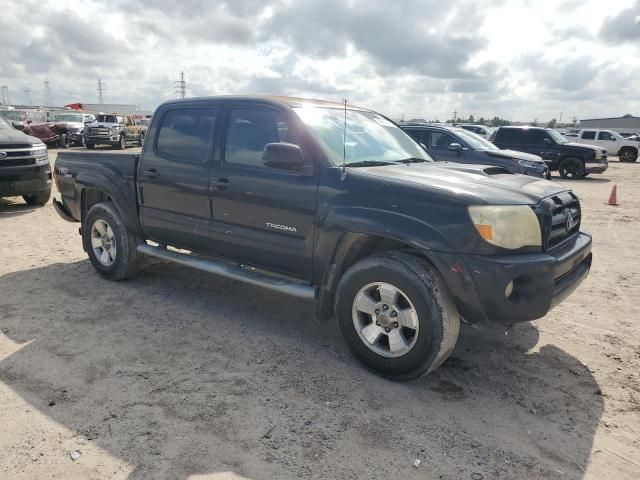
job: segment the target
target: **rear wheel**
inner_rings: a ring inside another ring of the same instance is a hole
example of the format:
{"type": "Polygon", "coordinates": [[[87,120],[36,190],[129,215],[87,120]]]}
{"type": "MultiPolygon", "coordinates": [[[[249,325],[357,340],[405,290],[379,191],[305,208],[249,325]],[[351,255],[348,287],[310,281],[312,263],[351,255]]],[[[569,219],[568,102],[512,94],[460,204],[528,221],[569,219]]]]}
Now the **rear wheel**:
{"type": "Polygon", "coordinates": [[[577,158],[567,158],[562,161],[559,166],[559,173],[562,178],[569,179],[578,179],[583,178],[586,174],[584,164],[582,161],[577,158]]]}
{"type": "Polygon", "coordinates": [[[638,150],[633,148],[627,147],[629,148],[624,148],[620,151],[619,156],[619,160],[622,162],[634,162],[637,160],[638,154],[638,150]]]}
{"type": "Polygon", "coordinates": [[[364,259],[353,266],[343,276],[338,287],[335,309],[339,330],[353,354],[369,368],[384,376],[399,380],[412,379],[428,373],[442,364],[453,351],[458,337],[460,321],[458,313],[442,277],[426,260],[403,252],[389,252],[364,259]]]}
{"type": "Polygon", "coordinates": [[[49,201],[51,194],[51,190],[47,190],[49,191],[39,193],[37,194],[23,195],[23,198],[27,204],[32,205],[45,205],[49,201]]]}
{"type": "Polygon", "coordinates": [[[84,247],[88,254],[90,260],[94,267],[101,276],[111,280],[124,280],[136,274],[142,266],[143,256],[136,251],[137,244],[141,242],[137,237],[128,231],[119,214],[111,202],[105,202],[94,205],[89,211],[84,221],[82,233],[84,247]]]}
{"type": "Polygon", "coordinates": [[[85,141],[85,147],[88,149],[93,149],[95,148],[95,144],[91,143],[89,143],[85,141]]]}

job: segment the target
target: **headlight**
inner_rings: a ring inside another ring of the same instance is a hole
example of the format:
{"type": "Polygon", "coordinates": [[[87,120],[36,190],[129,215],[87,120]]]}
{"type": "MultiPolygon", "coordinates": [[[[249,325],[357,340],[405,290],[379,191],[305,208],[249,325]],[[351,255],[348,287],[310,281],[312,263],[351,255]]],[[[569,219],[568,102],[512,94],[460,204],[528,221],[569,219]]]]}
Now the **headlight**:
{"type": "Polygon", "coordinates": [[[522,166],[527,168],[540,169],[542,168],[542,165],[537,162],[530,161],[526,160],[519,160],[518,163],[522,166]]]}
{"type": "Polygon", "coordinates": [[[470,217],[477,231],[484,240],[494,245],[509,249],[518,249],[526,246],[541,247],[542,243],[541,232],[537,216],[529,206],[520,205],[518,206],[472,206],[468,207],[470,217]]]}
{"type": "Polygon", "coordinates": [[[41,166],[50,164],[49,163],[49,161],[47,157],[43,157],[36,159],[36,166],[41,166]]]}
{"type": "Polygon", "coordinates": [[[602,159],[602,151],[598,150],[596,150],[595,155],[595,159],[598,160],[602,159]]]}

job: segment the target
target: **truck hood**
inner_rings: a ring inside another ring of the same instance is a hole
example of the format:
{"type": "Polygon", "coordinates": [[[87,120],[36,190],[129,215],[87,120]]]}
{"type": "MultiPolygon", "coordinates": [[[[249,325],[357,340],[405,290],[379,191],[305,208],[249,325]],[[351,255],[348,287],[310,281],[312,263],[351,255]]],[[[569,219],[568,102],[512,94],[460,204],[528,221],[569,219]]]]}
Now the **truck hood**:
{"type": "Polygon", "coordinates": [[[520,160],[526,160],[532,162],[544,163],[541,157],[536,155],[518,151],[505,149],[506,150],[483,150],[489,157],[514,158],[520,160]]]}
{"type": "Polygon", "coordinates": [[[583,148],[596,151],[605,151],[605,149],[601,147],[595,145],[583,144],[575,142],[569,142],[562,144],[562,145],[570,147],[574,147],[583,148]]]}
{"type": "Polygon", "coordinates": [[[64,127],[69,129],[70,128],[83,129],[84,127],[84,123],[80,122],[76,122],[60,121],[61,122],[53,121],[55,122],[50,122],[50,124],[64,127]]]}
{"type": "Polygon", "coordinates": [[[20,131],[13,129],[2,129],[0,132],[0,149],[3,144],[22,143],[39,144],[43,142],[35,137],[27,135],[20,131]]]}
{"type": "Polygon", "coordinates": [[[478,203],[501,205],[534,205],[544,198],[569,190],[565,187],[544,179],[524,175],[512,174],[501,167],[470,164],[462,164],[446,162],[434,162],[412,164],[354,168],[349,170],[359,172],[393,182],[405,182],[425,189],[446,191],[458,197],[468,197],[469,204],[478,203]]]}

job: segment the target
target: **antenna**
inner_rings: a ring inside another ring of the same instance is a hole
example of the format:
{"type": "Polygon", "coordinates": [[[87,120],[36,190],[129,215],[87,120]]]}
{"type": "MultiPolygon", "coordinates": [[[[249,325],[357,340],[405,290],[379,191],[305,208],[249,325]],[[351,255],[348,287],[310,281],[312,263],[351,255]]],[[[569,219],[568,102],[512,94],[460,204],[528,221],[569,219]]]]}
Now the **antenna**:
{"type": "Polygon", "coordinates": [[[345,180],[343,179],[346,178],[346,152],[347,130],[347,99],[343,99],[344,109],[344,115],[343,138],[343,160],[341,180],[345,180]]]}

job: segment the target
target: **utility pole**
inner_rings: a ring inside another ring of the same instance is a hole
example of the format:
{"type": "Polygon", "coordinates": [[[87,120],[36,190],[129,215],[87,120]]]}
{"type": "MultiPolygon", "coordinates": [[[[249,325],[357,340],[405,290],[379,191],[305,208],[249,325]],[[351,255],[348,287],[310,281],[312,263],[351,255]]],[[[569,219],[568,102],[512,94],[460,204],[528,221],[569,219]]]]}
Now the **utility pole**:
{"type": "Polygon", "coordinates": [[[45,77],[44,84],[44,105],[46,106],[50,106],[52,102],[51,95],[50,83],[48,79],[46,78],[45,77]]]}
{"type": "Polygon", "coordinates": [[[175,83],[175,87],[176,93],[178,93],[181,99],[186,97],[186,85],[185,76],[183,71],[181,71],[180,74],[180,80],[176,81],[175,83]]]}
{"type": "Polygon", "coordinates": [[[457,123],[457,110],[454,110],[453,115],[453,122],[456,123],[457,123]]]}
{"type": "Polygon", "coordinates": [[[558,124],[560,127],[562,124],[563,111],[562,113],[561,111],[558,124]]]}
{"type": "Polygon", "coordinates": [[[32,96],[31,98],[30,88],[24,88],[25,101],[26,105],[33,105],[32,96]]]}
{"type": "Polygon", "coordinates": [[[100,78],[97,81],[97,85],[98,98],[99,104],[104,104],[104,98],[103,94],[105,89],[105,85],[100,78]]]}
{"type": "Polygon", "coordinates": [[[9,105],[10,103],[9,93],[8,86],[4,85],[6,86],[1,86],[0,91],[1,89],[1,96],[2,104],[5,105],[9,105]]]}

